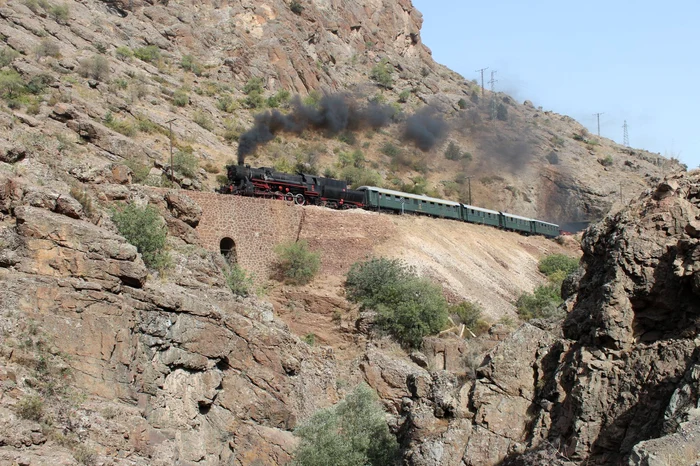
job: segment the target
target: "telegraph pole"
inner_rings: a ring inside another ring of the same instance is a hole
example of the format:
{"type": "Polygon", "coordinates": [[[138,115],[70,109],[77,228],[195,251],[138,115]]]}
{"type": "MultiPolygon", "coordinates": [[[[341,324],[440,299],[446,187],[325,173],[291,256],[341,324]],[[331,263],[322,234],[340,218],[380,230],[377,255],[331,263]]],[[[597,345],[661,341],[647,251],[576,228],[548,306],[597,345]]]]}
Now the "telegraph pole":
{"type": "Polygon", "coordinates": [[[600,116],[605,113],[604,112],[600,113],[596,113],[593,115],[597,117],[597,134],[599,138],[600,136],[600,116]]]}
{"type": "Polygon", "coordinates": [[[477,70],[476,71],[476,72],[480,72],[481,76],[481,80],[482,96],[483,98],[485,90],[484,85],[484,71],[488,69],[488,67],[487,67],[477,70]]]}
{"type": "Polygon", "coordinates": [[[491,119],[494,120],[496,119],[496,104],[495,97],[496,99],[495,88],[495,83],[499,81],[495,79],[496,70],[491,70],[491,78],[489,82],[490,86],[491,94],[491,102],[490,107],[491,119]]]}
{"type": "Polygon", "coordinates": [[[170,174],[171,188],[174,182],[173,180],[174,178],[173,153],[173,149],[172,128],[172,122],[176,120],[177,119],[172,119],[168,121],[167,120],[166,124],[169,124],[169,130],[170,152],[170,174]]]}
{"type": "Polygon", "coordinates": [[[625,119],[623,126],[623,143],[625,147],[630,147],[629,140],[628,129],[628,125],[625,119]]]}

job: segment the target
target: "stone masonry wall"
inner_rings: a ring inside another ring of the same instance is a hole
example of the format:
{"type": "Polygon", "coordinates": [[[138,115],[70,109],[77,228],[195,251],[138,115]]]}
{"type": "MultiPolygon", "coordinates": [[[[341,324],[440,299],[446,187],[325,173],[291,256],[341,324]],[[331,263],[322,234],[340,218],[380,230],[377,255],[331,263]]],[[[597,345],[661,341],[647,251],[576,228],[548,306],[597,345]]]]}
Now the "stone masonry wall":
{"type": "Polygon", "coordinates": [[[220,243],[223,238],[231,238],[235,243],[237,261],[245,269],[254,273],[256,282],[265,281],[273,271],[272,266],[275,256],[273,247],[282,242],[296,240],[301,228],[304,209],[287,202],[210,193],[187,191],[186,195],[196,202],[202,209],[202,216],[196,230],[201,240],[202,246],[211,251],[220,251],[220,243]]]}

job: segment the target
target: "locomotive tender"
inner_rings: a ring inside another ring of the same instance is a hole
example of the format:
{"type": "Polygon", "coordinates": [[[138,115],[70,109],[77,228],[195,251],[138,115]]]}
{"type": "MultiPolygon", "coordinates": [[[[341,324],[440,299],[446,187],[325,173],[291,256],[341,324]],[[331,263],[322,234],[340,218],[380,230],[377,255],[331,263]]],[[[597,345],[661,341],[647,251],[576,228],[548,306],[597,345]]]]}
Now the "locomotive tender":
{"type": "Polygon", "coordinates": [[[539,234],[549,237],[557,237],[560,233],[559,226],[555,224],[488,209],[436,198],[375,187],[363,186],[355,190],[349,188],[346,181],[302,173],[294,174],[279,172],[267,167],[254,168],[242,165],[228,165],[227,170],[228,183],[220,188],[221,193],[286,200],[300,205],[311,204],[343,209],[350,208],[362,208],[370,210],[429,215],[434,217],[449,218],[465,222],[489,225],[499,228],[530,234],[539,234]]]}

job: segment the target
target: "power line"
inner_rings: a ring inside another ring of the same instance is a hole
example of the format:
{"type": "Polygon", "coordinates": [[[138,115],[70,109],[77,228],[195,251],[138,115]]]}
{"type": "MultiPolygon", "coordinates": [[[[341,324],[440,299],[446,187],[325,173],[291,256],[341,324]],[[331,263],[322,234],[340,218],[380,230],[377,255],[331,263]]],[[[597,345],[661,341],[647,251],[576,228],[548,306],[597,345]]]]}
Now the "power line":
{"type": "Polygon", "coordinates": [[[484,71],[488,69],[488,67],[485,68],[483,68],[475,71],[481,73],[481,82],[482,94],[482,98],[484,95],[484,71]]]}
{"type": "Polygon", "coordinates": [[[629,147],[630,147],[629,140],[628,129],[628,125],[625,119],[623,126],[623,142],[624,146],[629,147]]]}
{"type": "Polygon", "coordinates": [[[600,116],[604,114],[604,112],[600,112],[602,113],[594,113],[594,117],[595,115],[597,118],[597,134],[599,138],[600,136],[600,116]]]}

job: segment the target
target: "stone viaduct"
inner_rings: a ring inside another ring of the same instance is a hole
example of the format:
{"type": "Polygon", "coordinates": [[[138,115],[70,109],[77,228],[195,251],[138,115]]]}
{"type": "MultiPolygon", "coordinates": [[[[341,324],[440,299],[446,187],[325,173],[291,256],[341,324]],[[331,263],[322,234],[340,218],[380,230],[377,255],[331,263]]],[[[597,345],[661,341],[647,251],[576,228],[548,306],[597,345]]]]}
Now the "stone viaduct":
{"type": "Polygon", "coordinates": [[[281,242],[297,240],[301,229],[304,209],[287,202],[201,192],[189,191],[185,193],[202,208],[202,216],[196,229],[203,247],[212,251],[228,251],[243,268],[253,273],[257,282],[270,276],[274,256],[274,247],[281,242]]]}

